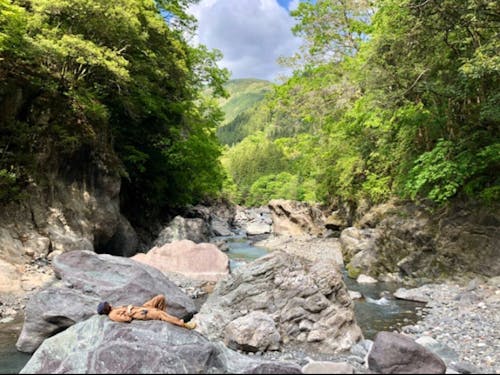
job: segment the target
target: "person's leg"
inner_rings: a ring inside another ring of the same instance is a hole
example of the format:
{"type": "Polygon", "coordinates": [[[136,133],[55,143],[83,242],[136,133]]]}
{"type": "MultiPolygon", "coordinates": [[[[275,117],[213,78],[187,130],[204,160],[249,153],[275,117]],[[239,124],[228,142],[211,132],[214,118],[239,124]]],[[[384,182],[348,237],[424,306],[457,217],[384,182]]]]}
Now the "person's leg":
{"type": "Polygon", "coordinates": [[[170,315],[163,311],[156,309],[149,309],[147,316],[149,319],[166,321],[167,322],[172,323],[172,324],[184,327],[185,325],[184,321],[174,316],[170,315]]]}
{"type": "Polygon", "coordinates": [[[143,304],[144,307],[155,308],[161,310],[165,310],[166,306],[166,301],[164,295],[161,295],[161,294],[154,297],[150,300],[143,304]]]}

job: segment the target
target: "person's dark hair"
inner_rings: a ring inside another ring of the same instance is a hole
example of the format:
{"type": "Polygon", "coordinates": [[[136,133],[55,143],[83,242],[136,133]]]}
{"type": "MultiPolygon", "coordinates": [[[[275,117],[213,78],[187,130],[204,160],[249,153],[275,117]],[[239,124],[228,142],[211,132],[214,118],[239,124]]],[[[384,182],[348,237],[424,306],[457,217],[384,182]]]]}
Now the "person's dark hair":
{"type": "Polygon", "coordinates": [[[103,314],[109,314],[111,307],[109,303],[105,301],[98,304],[97,310],[98,314],[102,315],[103,314]]]}

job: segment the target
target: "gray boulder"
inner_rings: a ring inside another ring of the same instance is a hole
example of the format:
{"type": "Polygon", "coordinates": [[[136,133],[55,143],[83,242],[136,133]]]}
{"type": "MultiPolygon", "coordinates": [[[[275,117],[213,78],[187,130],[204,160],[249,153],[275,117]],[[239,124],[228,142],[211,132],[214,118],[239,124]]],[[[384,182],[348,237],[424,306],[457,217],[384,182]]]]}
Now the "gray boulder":
{"type": "Polygon", "coordinates": [[[157,294],[162,294],[166,296],[168,313],[188,321],[196,311],[194,303],[182,290],[169,280],[158,270],[130,259],[103,254],[98,255],[90,251],[74,251],[61,254],[54,259],[53,264],[57,280],[30,298],[25,309],[25,321],[20,335],[16,344],[17,349],[23,352],[34,352],[44,340],[78,322],[86,319],[95,314],[98,303],[105,300],[114,305],[140,305],[157,294]]]}
{"type": "Polygon", "coordinates": [[[207,242],[210,233],[208,225],[202,218],[184,218],[180,216],[176,216],[160,233],[154,244],[155,246],[160,247],[168,243],[181,240],[190,240],[196,243],[207,242]]]}
{"type": "Polygon", "coordinates": [[[116,323],[103,316],[94,316],[71,327],[44,342],[21,371],[23,373],[142,373],[146,374],[159,373],[197,374],[206,373],[300,373],[300,367],[296,364],[284,362],[270,362],[244,356],[228,349],[219,343],[211,343],[199,333],[160,321],[134,321],[130,323],[116,323]]]}
{"type": "Polygon", "coordinates": [[[430,297],[428,295],[428,291],[426,294],[426,291],[419,288],[410,289],[402,288],[398,288],[398,290],[393,294],[394,296],[395,297],[399,299],[412,301],[416,302],[427,303],[430,301],[430,297]]]}
{"type": "Polygon", "coordinates": [[[433,338],[429,336],[423,336],[415,340],[415,342],[423,346],[438,356],[439,356],[449,367],[450,363],[459,361],[459,356],[457,352],[447,345],[439,342],[433,338]]]}
{"type": "Polygon", "coordinates": [[[343,282],[341,271],[336,264],[327,262],[313,262],[302,257],[291,255],[281,251],[275,251],[244,266],[238,267],[233,274],[218,282],[214,291],[193,319],[198,323],[198,330],[211,339],[223,339],[224,329],[229,323],[254,311],[261,311],[271,316],[281,337],[281,345],[307,343],[308,347],[319,352],[333,353],[347,350],[363,337],[355,319],[353,303],[343,282]]]}
{"type": "Polygon", "coordinates": [[[410,338],[401,334],[390,332],[379,332],[376,336],[370,352],[368,356],[368,361],[369,369],[377,372],[387,374],[444,374],[446,371],[446,366],[443,360],[427,349],[410,338]]]}
{"type": "Polygon", "coordinates": [[[224,341],[227,346],[232,349],[250,352],[263,352],[267,350],[277,350],[279,347],[280,335],[276,328],[274,321],[269,315],[260,311],[254,311],[247,315],[236,319],[226,326],[224,334],[224,341]]]}

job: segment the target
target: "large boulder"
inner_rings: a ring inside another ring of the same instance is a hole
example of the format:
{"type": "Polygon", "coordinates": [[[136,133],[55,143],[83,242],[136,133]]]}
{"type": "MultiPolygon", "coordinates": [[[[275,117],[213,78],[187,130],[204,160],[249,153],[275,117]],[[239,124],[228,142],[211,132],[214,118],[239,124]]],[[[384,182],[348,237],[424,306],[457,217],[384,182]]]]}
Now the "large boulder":
{"type": "Polygon", "coordinates": [[[249,358],[228,349],[219,343],[212,343],[198,333],[160,321],[134,321],[130,323],[116,323],[103,316],[94,316],[71,327],[44,342],[21,371],[21,373],[43,373],[47,374],[64,373],[122,373],[139,374],[166,373],[189,374],[214,373],[301,373],[298,365],[292,363],[264,361],[256,358],[249,358]]]}
{"type": "Polygon", "coordinates": [[[32,296],[27,303],[25,310],[25,320],[22,331],[15,346],[22,352],[34,352],[44,340],[76,323],[84,320],[95,314],[98,303],[105,300],[114,305],[140,305],[157,294],[162,294],[166,296],[169,313],[185,320],[189,320],[197,310],[193,301],[159,271],[154,268],[127,258],[113,256],[104,254],[100,255],[90,251],[74,251],[61,254],[54,259],[53,266],[58,280],[32,296]]]}
{"type": "Polygon", "coordinates": [[[224,343],[230,348],[250,352],[263,352],[267,350],[275,350],[279,349],[280,335],[276,328],[274,320],[267,314],[260,311],[254,311],[249,314],[234,320],[226,326],[224,334],[224,343]]]}
{"type": "Polygon", "coordinates": [[[273,229],[273,233],[277,235],[281,235],[302,236],[307,234],[314,235],[323,235],[325,231],[325,218],[321,209],[317,206],[302,202],[280,199],[270,200],[268,206],[272,215],[273,229]]]}
{"type": "Polygon", "coordinates": [[[411,338],[398,333],[388,332],[379,332],[376,336],[370,352],[368,356],[368,361],[369,369],[384,374],[444,374],[446,370],[446,366],[442,359],[437,356],[432,352],[416,342],[411,338]]]}
{"type": "Polygon", "coordinates": [[[218,282],[214,291],[193,319],[198,323],[198,331],[213,339],[222,339],[225,329],[230,323],[255,311],[261,311],[271,316],[281,337],[281,345],[306,343],[310,349],[321,352],[332,353],[347,350],[362,338],[361,329],[356,325],[353,303],[343,282],[342,273],[336,264],[327,262],[313,262],[302,257],[290,255],[282,251],[275,251],[244,266],[239,267],[228,277],[218,282]]]}
{"type": "Polygon", "coordinates": [[[202,218],[184,218],[180,216],[176,216],[160,233],[154,243],[155,247],[160,247],[171,242],[183,240],[190,240],[196,243],[208,242],[209,230],[207,223],[202,218]]]}
{"type": "Polygon", "coordinates": [[[241,228],[247,235],[252,236],[267,234],[271,233],[272,229],[272,221],[271,214],[269,208],[264,206],[260,207],[249,208],[245,208],[237,206],[234,220],[235,226],[241,228]]]}
{"type": "Polygon", "coordinates": [[[224,200],[211,202],[210,206],[199,205],[187,207],[183,215],[184,217],[191,218],[202,218],[207,224],[210,231],[210,236],[229,236],[233,234],[232,230],[236,213],[236,206],[224,200]]]}
{"type": "Polygon", "coordinates": [[[166,244],[160,247],[154,247],[147,254],[139,253],[131,258],[137,261],[154,267],[166,274],[174,272],[195,280],[212,281],[217,281],[229,274],[229,257],[215,245],[210,243],[202,243],[196,244],[192,241],[188,240],[181,240],[166,244]]]}

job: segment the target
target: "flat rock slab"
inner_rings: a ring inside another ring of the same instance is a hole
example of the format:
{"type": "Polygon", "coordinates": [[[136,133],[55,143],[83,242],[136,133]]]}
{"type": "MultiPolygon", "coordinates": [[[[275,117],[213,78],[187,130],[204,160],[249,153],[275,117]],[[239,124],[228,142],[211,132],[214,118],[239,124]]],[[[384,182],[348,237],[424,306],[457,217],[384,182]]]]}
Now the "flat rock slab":
{"type": "Polygon", "coordinates": [[[316,361],[313,361],[304,366],[302,369],[303,374],[354,374],[354,368],[350,364],[343,362],[316,361]]]}
{"type": "Polygon", "coordinates": [[[26,306],[25,313],[25,320],[22,331],[16,344],[17,349],[24,352],[34,352],[44,340],[78,322],[85,320],[95,314],[98,303],[105,300],[114,305],[141,305],[158,293],[166,296],[168,313],[188,321],[197,310],[193,301],[178,287],[155,268],[137,262],[127,258],[113,256],[105,254],[99,255],[91,251],[73,251],[61,254],[54,259],[53,264],[57,280],[31,297],[26,306]]]}
{"type": "Polygon", "coordinates": [[[430,301],[430,298],[425,292],[418,288],[412,289],[399,288],[394,294],[394,298],[395,297],[399,299],[412,301],[416,302],[427,303],[430,301]]]}
{"type": "Polygon", "coordinates": [[[65,373],[94,373],[135,374],[170,373],[185,374],[208,373],[300,373],[300,367],[296,364],[284,362],[272,362],[249,358],[232,351],[220,344],[211,342],[197,332],[159,321],[134,321],[130,323],[116,323],[103,316],[93,316],[44,341],[20,373],[44,373],[48,374],[65,373]]]}

